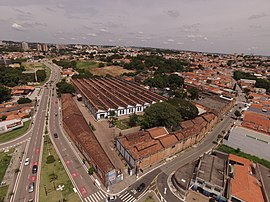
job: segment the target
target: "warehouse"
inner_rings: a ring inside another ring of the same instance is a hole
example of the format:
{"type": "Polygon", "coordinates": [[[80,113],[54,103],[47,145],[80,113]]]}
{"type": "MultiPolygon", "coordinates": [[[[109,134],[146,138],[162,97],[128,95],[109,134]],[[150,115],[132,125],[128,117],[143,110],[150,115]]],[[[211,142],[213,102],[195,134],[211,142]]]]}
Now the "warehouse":
{"type": "Polygon", "coordinates": [[[161,102],[167,99],[166,98],[142,87],[134,82],[125,80],[118,78],[101,78],[99,79],[73,79],[72,82],[74,85],[77,92],[82,95],[82,99],[84,103],[88,108],[93,115],[97,120],[107,118],[113,110],[117,116],[127,115],[144,111],[144,109],[155,103],[161,102]]]}
{"type": "Polygon", "coordinates": [[[115,168],[102,147],[98,141],[94,133],[90,129],[86,121],[80,111],[75,102],[70,94],[63,94],[61,98],[62,100],[63,125],[65,130],[70,137],[89,163],[91,164],[100,178],[103,184],[108,188],[109,185],[116,183],[122,179],[122,174],[115,168]]]}

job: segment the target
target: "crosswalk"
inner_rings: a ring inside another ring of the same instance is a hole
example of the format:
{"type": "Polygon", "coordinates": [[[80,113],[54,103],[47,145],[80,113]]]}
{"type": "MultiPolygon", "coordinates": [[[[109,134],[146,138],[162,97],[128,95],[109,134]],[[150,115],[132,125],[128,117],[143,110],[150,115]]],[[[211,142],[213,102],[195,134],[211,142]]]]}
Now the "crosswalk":
{"type": "Polygon", "coordinates": [[[85,198],[84,199],[85,202],[100,202],[100,201],[104,202],[105,201],[104,199],[108,196],[101,191],[94,193],[85,198]]]}
{"type": "Polygon", "coordinates": [[[119,197],[121,200],[121,201],[126,202],[136,202],[136,198],[133,196],[128,192],[127,192],[123,194],[119,197]]]}

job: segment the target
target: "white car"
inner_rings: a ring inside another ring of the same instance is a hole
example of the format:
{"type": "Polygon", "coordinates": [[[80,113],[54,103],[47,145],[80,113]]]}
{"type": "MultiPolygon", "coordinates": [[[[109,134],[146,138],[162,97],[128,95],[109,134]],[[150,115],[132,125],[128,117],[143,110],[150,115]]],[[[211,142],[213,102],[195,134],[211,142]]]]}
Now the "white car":
{"type": "Polygon", "coordinates": [[[30,162],[28,157],[27,159],[26,157],[24,165],[26,166],[29,165],[30,162]]]}

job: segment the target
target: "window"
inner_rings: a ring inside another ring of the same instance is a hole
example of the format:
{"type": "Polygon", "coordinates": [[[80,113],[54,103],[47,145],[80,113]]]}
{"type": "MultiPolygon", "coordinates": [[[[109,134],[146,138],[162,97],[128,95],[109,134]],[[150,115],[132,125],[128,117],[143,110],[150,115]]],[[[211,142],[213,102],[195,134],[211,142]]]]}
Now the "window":
{"type": "Polygon", "coordinates": [[[217,192],[221,192],[221,189],[216,187],[215,188],[214,190],[217,192]]]}
{"type": "Polygon", "coordinates": [[[175,145],[173,145],[172,148],[175,148],[175,145]]]}
{"type": "Polygon", "coordinates": [[[213,188],[209,185],[206,185],[204,186],[208,189],[209,189],[213,188]]]}

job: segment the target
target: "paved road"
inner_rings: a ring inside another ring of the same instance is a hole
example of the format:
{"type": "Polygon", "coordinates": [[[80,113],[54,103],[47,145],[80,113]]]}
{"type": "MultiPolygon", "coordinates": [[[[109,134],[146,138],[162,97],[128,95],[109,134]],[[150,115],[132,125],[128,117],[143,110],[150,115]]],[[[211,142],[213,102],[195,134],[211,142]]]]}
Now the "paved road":
{"type": "Polygon", "coordinates": [[[63,164],[67,172],[81,199],[86,202],[96,202],[105,200],[106,194],[100,189],[94,185],[94,178],[87,173],[87,169],[82,160],[78,155],[76,151],[70,141],[65,135],[62,130],[61,121],[61,111],[60,107],[61,107],[60,99],[58,99],[55,85],[60,78],[60,75],[58,70],[58,66],[51,64],[47,64],[53,69],[54,69],[58,72],[54,76],[54,80],[55,82],[51,85],[50,89],[52,90],[51,94],[50,107],[49,130],[54,147],[56,148],[63,164]],[[57,137],[54,137],[55,132],[57,135],[57,137]]]}
{"type": "MultiPolygon", "coordinates": [[[[22,202],[27,201],[30,199],[36,199],[33,201],[38,201],[38,194],[40,166],[41,162],[40,160],[42,153],[43,136],[46,111],[49,95],[49,90],[46,88],[44,88],[44,91],[40,100],[39,106],[36,114],[34,120],[33,126],[28,135],[31,137],[26,146],[25,154],[23,157],[19,173],[17,178],[15,184],[13,191],[14,195],[12,197],[11,201],[18,202],[22,202]],[[32,173],[32,169],[34,165],[38,165],[37,173],[32,173]],[[33,192],[29,193],[29,185],[34,183],[34,188],[33,192]],[[29,165],[24,165],[25,159],[29,157],[29,165]]],[[[55,73],[52,71],[52,75],[55,73]]],[[[52,78],[50,77],[49,81],[52,78]]]]}

